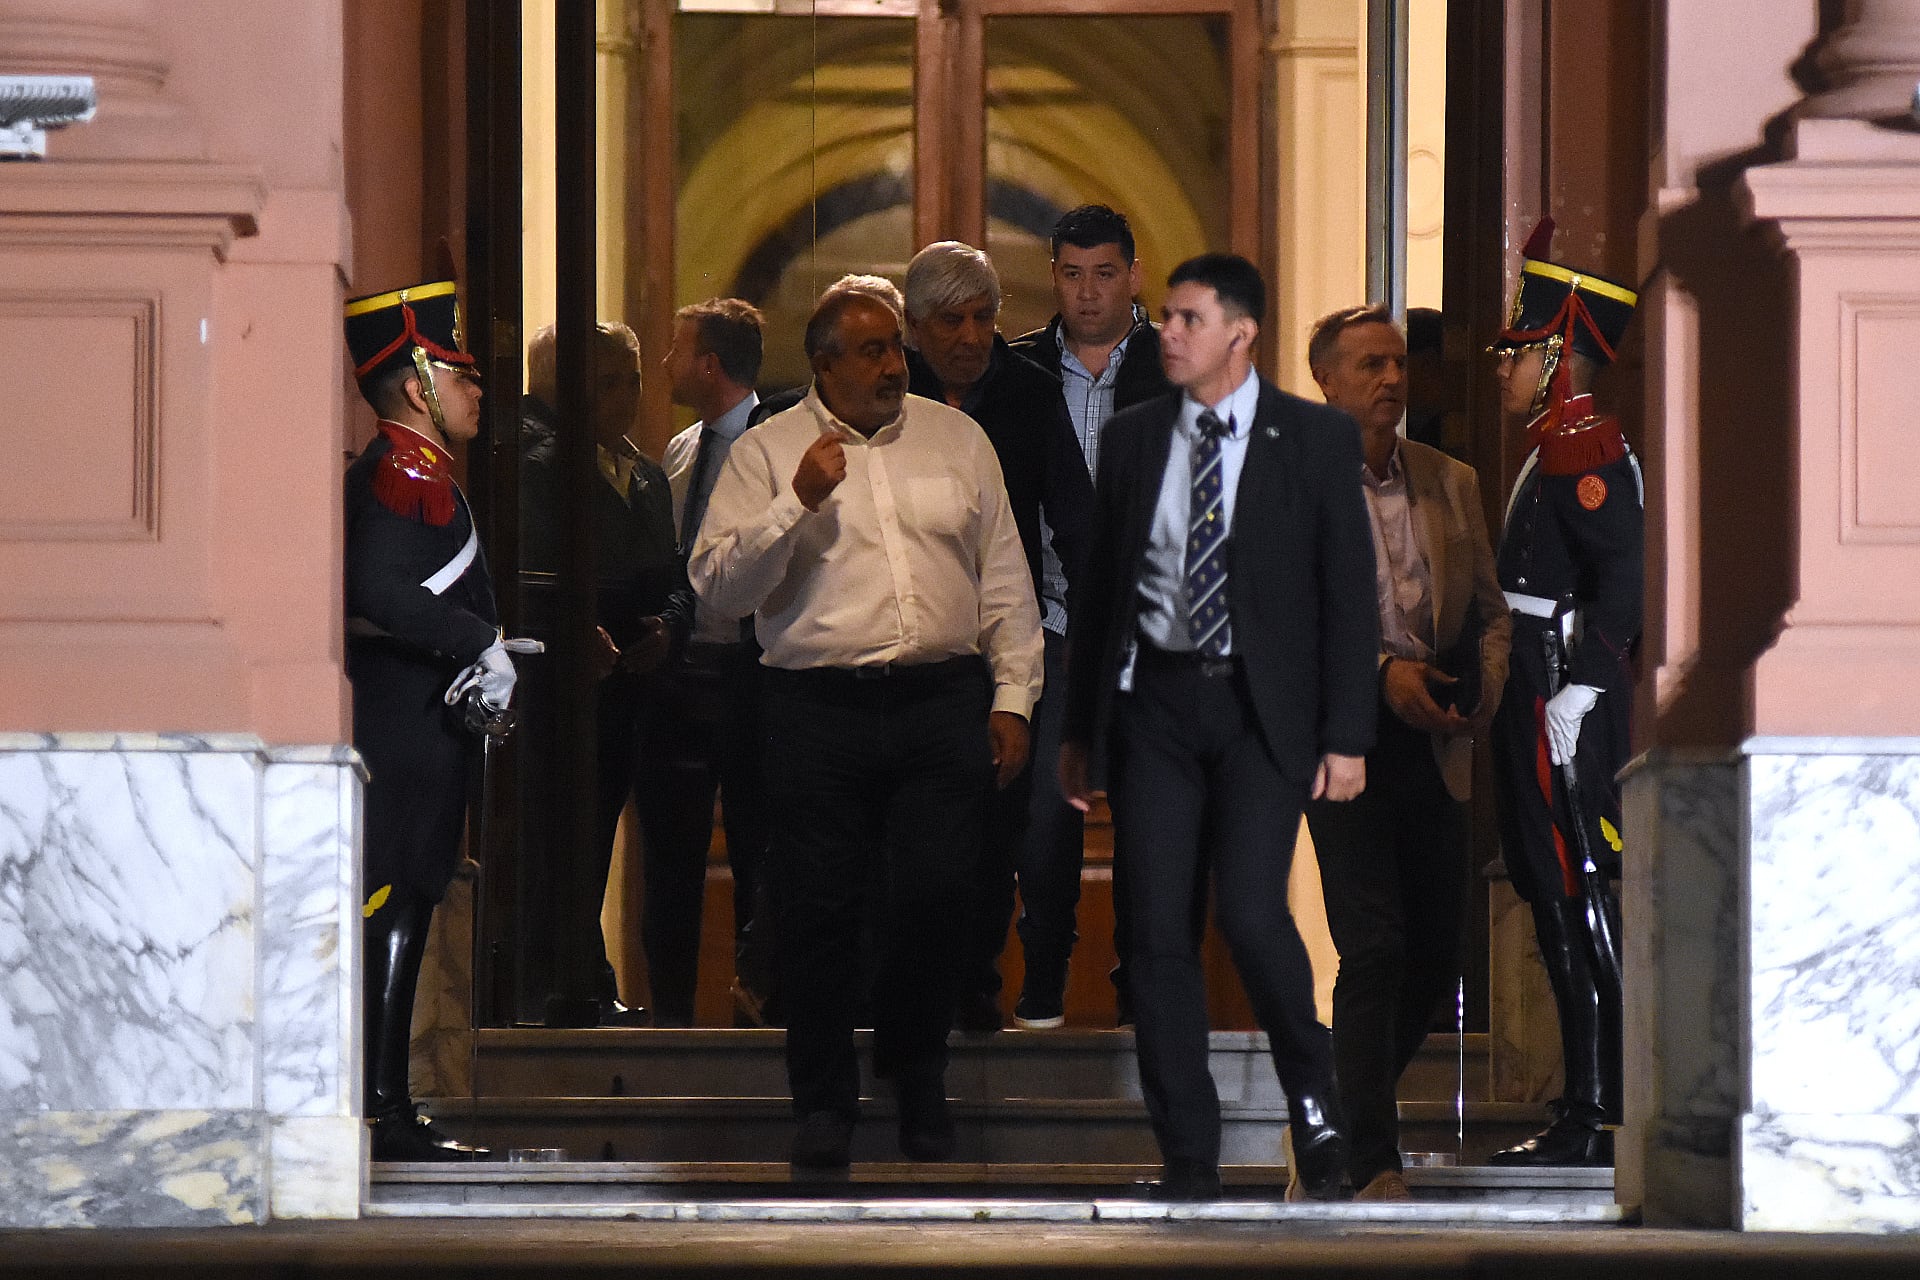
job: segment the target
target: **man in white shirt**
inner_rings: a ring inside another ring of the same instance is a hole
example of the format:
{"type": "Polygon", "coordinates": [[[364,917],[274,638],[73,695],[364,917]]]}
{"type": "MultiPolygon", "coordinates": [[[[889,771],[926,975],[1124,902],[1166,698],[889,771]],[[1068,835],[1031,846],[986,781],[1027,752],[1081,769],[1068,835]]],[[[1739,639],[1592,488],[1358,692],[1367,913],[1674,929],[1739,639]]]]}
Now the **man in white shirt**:
{"type": "Polygon", "coordinates": [[[753,615],[764,658],[768,804],[780,817],[768,852],[780,933],[789,1083],[800,1124],[791,1155],[797,1169],[846,1166],[860,1092],[853,1034],[861,971],[860,940],[869,885],[883,886],[873,915],[879,955],[874,994],[874,1073],[894,1082],[902,1152],[912,1159],[951,1159],[956,1141],[943,1086],[961,903],[978,857],[986,789],[1015,777],[1028,755],[1027,720],[1041,688],[1042,640],[1029,571],[993,448],[979,427],[958,409],[909,395],[898,315],[869,295],[835,286],[822,295],[805,329],[814,385],[803,402],[746,432],[730,451],[694,546],[689,569],[701,602],[721,616],[753,615]]]}
{"type": "MultiPolygon", "coordinates": [[[[656,920],[654,884],[647,883],[647,937],[690,939],[696,952],[716,791],[721,797],[728,863],[732,872],[735,939],[735,1023],[766,1026],[771,985],[772,935],[761,872],[768,837],[760,755],[761,681],[751,619],[721,615],[696,605],[692,635],[669,675],[654,781],[670,798],[674,872],[691,890],[674,909],[688,919],[656,920]]],[[[737,298],[713,298],[677,310],[672,343],[663,361],[674,403],[695,409],[701,419],[669,441],[662,460],[670,482],[678,541],[683,553],[690,550],[727,454],[760,403],[753,388],[763,360],[763,318],[755,307],[737,298]]],[[[681,1012],[691,1021],[691,984],[686,985],[687,1007],[681,1012]]],[[[694,970],[691,954],[682,967],[689,976],[694,970]]]]}

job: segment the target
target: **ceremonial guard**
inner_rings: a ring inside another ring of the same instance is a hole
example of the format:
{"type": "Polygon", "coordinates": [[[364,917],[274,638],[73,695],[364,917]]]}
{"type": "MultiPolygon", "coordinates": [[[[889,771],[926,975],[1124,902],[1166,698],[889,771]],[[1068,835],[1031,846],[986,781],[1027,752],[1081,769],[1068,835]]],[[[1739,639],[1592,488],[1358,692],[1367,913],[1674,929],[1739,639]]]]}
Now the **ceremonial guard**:
{"type": "Polygon", "coordinates": [[[1619,913],[1612,885],[1621,868],[1620,791],[1614,777],[1627,759],[1633,676],[1629,663],[1641,629],[1643,577],[1643,491],[1639,465],[1615,418],[1598,413],[1589,390],[1594,372],[1612,361],[1638,299],[1633,290],[1547,259],[1553,223],[1546,219],[1526,243],[1521,278],[1507,325],[1494,344],[1506,412],[1533,414],[1526,432],[1530,449],[1508,503],[1496,569],[1512,615],[1511,670],[1493,728],[1503,853],[1515,889],[1531,908],[1560,1023],[1565,1077],[1552,1125],[1531,1139],[1494,1155],[1493,1163],[1511,1165],[1606,1165],[1612,1162],[1612,1130],[1621,1120],[1621,1017],[1619,913]]]}
{"type": "Polygon", "coordinates": [[[514,683],[513,666],[499,633],[494,594],[470,509],[452,475],[449,445],[478,435],[481,390],[473,359],[460,349],[455,284],[445,279],[347,302],[345,335],[361,392],[379,415],[378,435],[349,468],[345,477],[347,670],[353,693],[353,740],[368,769],[364,819],[365,1106],[376,1161],[473,1160],[488,1153],[450,1137],[421,1114],[409,1095],[408,1054],[415,989],[432,914],[459,862],[472,757],[487,730],[500,731],[514,683]]]}

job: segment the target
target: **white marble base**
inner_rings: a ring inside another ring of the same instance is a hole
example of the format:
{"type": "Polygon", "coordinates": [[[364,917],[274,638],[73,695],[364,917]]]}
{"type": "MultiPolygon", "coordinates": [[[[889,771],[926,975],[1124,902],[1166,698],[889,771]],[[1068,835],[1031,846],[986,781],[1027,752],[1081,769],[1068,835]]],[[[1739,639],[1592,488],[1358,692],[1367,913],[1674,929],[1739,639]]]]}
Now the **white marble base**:
{"type": "Polygon", "coordinates": [[[251,1111],[88,1111],[49,1111],[6,1117],[0,1142],[0,1228],[149,1225],[199,1227],[257,1223],[265,1220],[265,1119],[251,1111]]]}
{"type": "Polygon", "coordinates": [[[1912,739],[1755,739],[1734,758],[1655,753],[1634,763],[1627,777],[1628,1121],[1620,1149],[1620,1199],[1650,1222],[1803,1231],[1920,1231],[1920,742],[1912,739]]]}
{"type": "Polygon", "coordinates": [[[355,1216],[360,1202],[357,1013],[359,924],[357,872],[361,778],[355,753],[340,746],[274,748],[246,736],[0,734],[0,1136],[0,1214],[7,1225],[197,1225],[264,1220],[268,1213],[355,1216]]]}
{"type": "Polygon", "coordinates": [[[1777,1114],[1745,1116],[1741,1136],[1742,1227],[1749,1230],[1832,1232],[1920,1232],[1920,1117],[1866,1114],[1777,1114]]]}
{"type": "Polygon", "coordinates": [[[1688,754],[1660,750],[1630,765],[1624,788],[1626,843],[1623,876],[1626,1124],[1617,1141],[1619,1201],[1640,1208],[1649,1222],[1665,1225],[1729,1226],[1734,1220],[1733,1133],[1742,1109],[1740,1094],[1744,1008],[1740,997],[1743,946],[1740,904],[1742,811],[1740,761],[1730,753],[1688,754]]]}
{"type": "Polygon", "coordinates": [[[1742,1225],[1754,1229],[1920,1231],[1920,907],[1920,744],[1909,740],[1766,740],[1747,743],[1748,854],[1748,1099],[1741,1131],[1742,1225]]]}

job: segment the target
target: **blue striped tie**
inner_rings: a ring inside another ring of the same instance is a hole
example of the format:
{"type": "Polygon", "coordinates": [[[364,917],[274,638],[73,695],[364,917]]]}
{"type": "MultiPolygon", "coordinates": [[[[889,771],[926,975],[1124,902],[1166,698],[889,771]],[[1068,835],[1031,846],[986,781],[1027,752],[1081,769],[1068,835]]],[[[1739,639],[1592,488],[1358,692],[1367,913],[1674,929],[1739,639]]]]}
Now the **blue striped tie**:
{"type": "Polygon", "coordinates": [[[1232,419],[1225,424],[1209,409],[1198,414],[1199,439],[1193,447],[1189,537],[1185,562],[1189,612],[1189,633],[1196,651],[1209,658],[1219,658],[1225,655],[1232,638],[1226,589],[1228,525],[1223,500],[1222,436],[1232,433],[1232,419]]]}

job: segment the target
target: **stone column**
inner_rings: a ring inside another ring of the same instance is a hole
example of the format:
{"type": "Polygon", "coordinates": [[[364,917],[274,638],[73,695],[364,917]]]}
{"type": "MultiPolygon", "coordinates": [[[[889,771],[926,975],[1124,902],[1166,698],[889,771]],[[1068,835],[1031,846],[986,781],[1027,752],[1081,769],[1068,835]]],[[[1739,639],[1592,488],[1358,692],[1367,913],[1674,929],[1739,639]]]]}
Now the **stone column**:
{"type": "Polygon", "coordinates": [[[338,0],[0,0],[0,69],[95,77],[99,116],[51,135],[45,161],[8,164],[0,181],[0,351],[0,397],[10,426],[0,492],[0,944],[0,1225],[202,1225],[358,1215],[365,1176],[357,1074],[359,775],[346,738],[340,599],[342,400],[339,305],[349,234],[340,184],[342,65],[338,0]]]}
{"type": "Polygon", "coordinates": [[[1920,72],[1920,22],[1908,0],[1847,0],[1844,23],[1822,41],[1814,62],[1825,84],[1799,107],[1802,118],[1835,118],[1882,122],[1906,119],[1920,72]]]}
{"type": "Polygon", "coordinates": [[[1912,1056],[1920,1009],[1920,695],[1903,658],[1920,648],[1920,517],[1902,478],[1911,452],[1905,369],[1920,334],[1920,137],[1905,127],[1905,105],[1920,74],[1920,14],[1908,5],[1856,0],[1814,51],[1826,87],[1801,102],[1791,75],[1812,39],[1813,7],[1773,26],[1671,2],[1665,15],[1668,78],[1662,179],[1641,242],[1667,268],[1643,304],[1649,329],[1649,528],[1653,749],[1634,764],[1627,783],[1630,1024],[1628,1125],[1622,1146],[1620,1196],[1650,1220],[1773,1230],[1884,1231],[1920,1229],[1920,1069],[1912,1056]]]}

